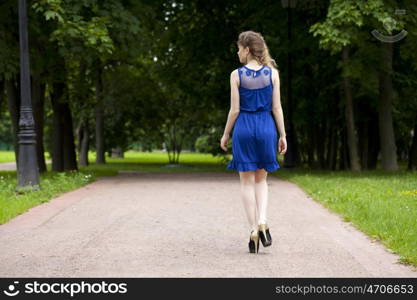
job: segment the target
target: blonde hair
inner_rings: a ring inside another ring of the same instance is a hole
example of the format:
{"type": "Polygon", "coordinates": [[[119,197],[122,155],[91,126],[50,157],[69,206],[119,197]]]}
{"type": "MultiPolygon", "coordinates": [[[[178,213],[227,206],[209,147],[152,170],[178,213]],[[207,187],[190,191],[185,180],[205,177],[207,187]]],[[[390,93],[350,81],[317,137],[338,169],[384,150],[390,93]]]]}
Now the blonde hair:
{"type": "Polygon", "coordinates": [[[249,47],[249,51],[256,61],[261,64],[278,69],[278,66],[276,62],[270,55],[269,50],[262,35],[260,33],[252,31],[245,31],[240,33],[238,39],[237,44],[243,47],[249,47]]]}

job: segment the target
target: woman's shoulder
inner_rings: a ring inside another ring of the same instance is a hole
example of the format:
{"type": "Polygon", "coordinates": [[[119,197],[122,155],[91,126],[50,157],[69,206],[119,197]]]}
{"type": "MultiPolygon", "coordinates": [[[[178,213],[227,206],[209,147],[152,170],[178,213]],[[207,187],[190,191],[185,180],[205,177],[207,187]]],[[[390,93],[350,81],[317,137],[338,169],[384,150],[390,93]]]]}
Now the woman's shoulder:
{"type": "Polygon", "coordinates": [[[237,73],[243,69],[242,65],[241,67],[238,67],[232,70],[231,73],[237,73]]]}
{"type": "Polygon", "coordinates": [[[275,86],[275,84],[278,80],[279,83],[279,71],[278,69],[274,67],[270,67],[271,71],[271,76],[272,82],[275,86]]]}
{"type": "Polygon", "coordinates": [[[231,71],[231,72],[230,76],[234,78],[239,78],[239,75],[242,74],[243,70],[241,69],[244,67],[239,67],[235,69],[231,71]]]}
{"type": "Polygon", "coordinates": [[[277,67],[276,67],[272,65],[266,65],[264,66],[268,68],[273,72],[277,72],[278,71],[277,67]]]}
{"type": "Polygon", "coordinates": [[[239,68],[235,69],[231,72],[230,77],[231,82],[235,82],[238,86],[240,81],[239,78],[239,73],[238,75],[239,69],[237,69],[239,68]]]}

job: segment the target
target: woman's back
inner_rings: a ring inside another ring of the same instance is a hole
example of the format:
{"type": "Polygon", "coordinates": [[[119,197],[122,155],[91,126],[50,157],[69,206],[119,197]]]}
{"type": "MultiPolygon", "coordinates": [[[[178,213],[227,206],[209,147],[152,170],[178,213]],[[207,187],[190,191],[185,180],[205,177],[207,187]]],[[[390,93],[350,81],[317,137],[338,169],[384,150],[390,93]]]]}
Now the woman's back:
{"type": "Polygon", "coordinates": [[[232,145],[233,158],[226,168],[244,172],[263,168],[267,171],[270,172],[280,168],[276,158],[277,134],[277,129],[272,114],[272,94],[273,88],[271,75],[272,71],[269,66],[265,65],[258,70],[254,70],[245,66],[238,69],[239,77],[240,111],[233,130],[232,145]]]}
{"type": "Polygon", "coordinates": [[[272,71],[270,67],[265,65],[258,70],[254,70],[245,66],[238,69],[239,79],[240,108],[241,111],[272,111],[272,94],[273,90],[272,79],[272,71]]]}

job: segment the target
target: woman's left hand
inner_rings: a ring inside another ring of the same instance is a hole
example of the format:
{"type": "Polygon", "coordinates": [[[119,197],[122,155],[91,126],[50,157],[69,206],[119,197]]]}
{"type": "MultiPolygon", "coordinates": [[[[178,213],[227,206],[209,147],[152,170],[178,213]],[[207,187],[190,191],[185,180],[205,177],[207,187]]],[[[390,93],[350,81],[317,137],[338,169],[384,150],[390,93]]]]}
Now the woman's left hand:
{"type": "Polygon", "coordinates": [[[229,140],[229,136],[225,135],[223,135],[220,142],[220,146],[226,153],[228,149],[227,150],[227,145],[229,140]]]}
{"type": "Polygon", "coordinates": [[[278,143],[278,148],[279,154],[284,155],[286,153],[287,149],[287,144],[286,137],[280,137],[278,143]]]}

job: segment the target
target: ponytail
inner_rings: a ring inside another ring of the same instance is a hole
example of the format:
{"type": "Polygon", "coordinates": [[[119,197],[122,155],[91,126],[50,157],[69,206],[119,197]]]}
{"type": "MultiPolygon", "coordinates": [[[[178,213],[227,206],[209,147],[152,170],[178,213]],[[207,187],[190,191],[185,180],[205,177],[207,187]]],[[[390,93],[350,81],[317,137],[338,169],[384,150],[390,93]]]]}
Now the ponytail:
{"type": "Polygon", "coordinates": [[[268,67],[273,67],[277,69],[278,69],[278,66],[276,62],[270,55],[269,50],[265,42],[264,44],[264,49],[263,54],[261,58],[261,63],[270,66],[268,67]]]}
{"type": "Polygon", "coordinates": [[[260,33],[252,31],[247,31],[239,33],[238,43],[244,47],[249,47],[249,50],[254,59],[258,61],[260,64],[269,66],[269,67],[278,69],[278,66],[276,62],[270,55],[269,50],[263,37],[260,33]]]}

